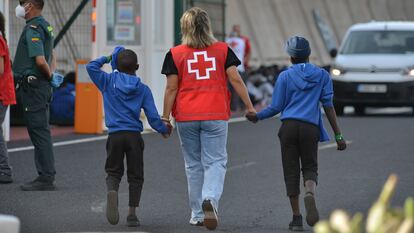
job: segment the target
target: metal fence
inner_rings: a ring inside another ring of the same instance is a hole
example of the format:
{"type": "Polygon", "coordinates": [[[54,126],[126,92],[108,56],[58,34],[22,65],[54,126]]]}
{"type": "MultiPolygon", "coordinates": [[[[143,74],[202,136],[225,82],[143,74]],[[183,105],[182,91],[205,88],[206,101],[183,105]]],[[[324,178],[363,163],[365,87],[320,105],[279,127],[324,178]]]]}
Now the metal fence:
{"type": "MultiPolygon", "coordinates": [[[[55,49],[55,53],[57,60],[57,69],[61,72],[66,73],[74,70],[76,60],[81,59],[89,60],[91,55],[91,48],[92,44],[91,39],[91,32],[92,24],[91,20],[92,4],[90,1],[68,31],[55,49]]],[[[45,1],[45,6],[43,11],[43,15],[46,19],[54,28],[55,37],[56,36],[80,3],[83,0],[54,0],[52,1],[45,1]]],[[[10,1],[10,6],[9,10],[10,18],[10,39],[9,44],[11,55],[14,58],[17,45],[19,38],[25,24],[24,20],[15,17],[15,8],[19,1],[10,1]]]]}

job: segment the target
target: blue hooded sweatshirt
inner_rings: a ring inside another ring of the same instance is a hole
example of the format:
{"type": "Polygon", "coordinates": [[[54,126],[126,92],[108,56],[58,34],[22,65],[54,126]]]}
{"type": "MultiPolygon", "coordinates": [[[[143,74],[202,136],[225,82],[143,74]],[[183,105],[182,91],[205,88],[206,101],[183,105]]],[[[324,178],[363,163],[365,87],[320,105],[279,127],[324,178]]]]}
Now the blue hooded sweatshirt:
{"type": "Polygon", "coordinates": [[[327,71],[309,63],[294,64],[287,70],[281,73],[278,78],[273,93],[271,105],[257,114],[258,119],[261,120],[271,117],[281,112],[280,120],[291,119],[299,120],[310,123],[319,127],[320,133],[320,141],[328,141],[329,137],[323,125],[320,107],[320,103],[325,107],[333,107],[333,90],[332,81],[327,71]]]}
{"type": "Polygon", "coordinates": [[[100,69],[107,61],[107,57],[101,57],[90,62],[86,67],[88,74],[99,90],[102,92],[104,101],[105,121],[109,133],[120,131],[132,131],[143,132],[143,126],[140,117],[141,108],[143,108],[146,116],[151,127],[160,133],[167,133],[168,129],[161,120],[155,105],[151,91],[148,86],[142,83],[139,77],[116,71],[108,74],[100,69]]]}

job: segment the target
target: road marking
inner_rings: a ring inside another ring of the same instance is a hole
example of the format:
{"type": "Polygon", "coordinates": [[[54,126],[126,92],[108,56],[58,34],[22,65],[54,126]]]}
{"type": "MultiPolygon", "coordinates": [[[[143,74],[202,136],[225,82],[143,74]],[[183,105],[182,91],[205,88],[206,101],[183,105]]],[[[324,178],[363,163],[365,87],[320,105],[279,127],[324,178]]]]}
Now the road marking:
{"type": "Polygon", "coordinates": [[[91,207],[91,211],[95,213],[104,213],[104,210],[106,205],[106,201],[99,200],[95,200],[97,201],[92,202],[91,207]]]}
{"type": "Polygon", "coordinates": [[[228,168],[227,171],[232,171],[245,168],[252,166],[256,164],[256,162],[248,162],[243,164],[237,165],[235,165],[228,168]]]}
{"type": "MultiPolygon", "coordinates": [[[[336,148],[337,147],[337,143],[335,142],[336,143],[332,143],[319,146],[318,149],[321,150],[333,148],[336,148]]],[[[348,145],[352,144],[352,141],[346,141],[347,145],[348,145]]]]}
{"type": "MultiPolygon", "coordinates": [[[[107,139],[107,135],[103,135],[105,136],[99,136],[73,140],[64,141],[53,143],[53,146],[56,147],[70,145],[83,143],[90,142],[105,140],[107,139]]],[[[33,150],[35,146],[27,146],[25,147],[20,147],[16,148],[8,149],[8,153],[11,153],[25,151],[33,150]]],[[[236,118],[229,119],[229,123],[233,123],[242,122],[248,120],[244,117],[240,117],[236,118]]],[[[152,133],[154,132],[152,130],[148,130],[143,132],[143,134],[152,133]]]]}
{"type": "MultiPolygon", "coordinates": [[[[103,140],[107,139],[107,135],[103,135],[105,136],[100,136],[87,138],[81,139],[71,140],[53,143],[53,146],[56,147],[70,145],[82,143],[97,141],[103,140]]],[[[21,147],[9,149],[8,150],[9,153],[25,151],[32,150],[34,149],[34,146],[28,146],[26,147],[21,147]]]]}
{"type": "MultiPolygon", "coordinates": [[[[62,233],[127,233],[125,232],[59,232],[62,233]]],[[[128,231],[128,233],[152,233],[150,232],[141,232],[143,231],[137,232],[132,232],[128,231]]]]}
{"type": "MultiPolygon", "coordinates": [[[[98,199],[94,201],[93,201],[91,205],[91,211],[95,213],[104,213],[106,205],[106,199],[98,199]]],[[[129,196],[129,193],[127,192],[118,192],[118,199],[121,200],[128,200],[129,196]]]]}
{"type": "Polygon", "coordinates": [[[235,123],[247,121],[248,120],[244,117],[236,117],[238,118],[233,118],[229,119],[229,121],[227,122],[231,123],[235,123]]]}

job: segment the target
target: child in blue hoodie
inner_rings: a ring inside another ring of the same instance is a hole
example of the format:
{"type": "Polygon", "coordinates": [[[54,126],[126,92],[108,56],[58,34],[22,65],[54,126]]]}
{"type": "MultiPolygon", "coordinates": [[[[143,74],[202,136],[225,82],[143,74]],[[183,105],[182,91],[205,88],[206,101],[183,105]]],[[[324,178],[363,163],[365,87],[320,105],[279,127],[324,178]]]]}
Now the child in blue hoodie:
{"type": "Polygon", "coordinates": [[[92,80],[97,87],[103,94],[105,115],[105,123],[108,129],[109,134],[106,146],[107,154],[107,158],[105,168],[107,175],[106,181],[108,190],[106,215],[108,220],[111,224],[117,224],[119,220],[118,205],[118,194],[119,184],[124,173],[124,156],[126,156],[127,164],[127,174],[129,186],[129,212],[127,218],[127,226],[139,226],[140,224],[136,214],[136,209],[139,205],[144,178],[143,165],[143,158],[144,142],[141,136],[143,130],[143,126],[140,120],[141,109],[143,108],[149,122],[150,126],[165,137],[168,137],[171,133],[172,127],[161,120],[155,105],[151,90],[136,76],[136,72],[139,68],[137,56],[132,50],[125,49],[122,47],[117,47],[112,55],[108,57],[104,56],[92,61],[87,65],[86,69],[92,80]],[[110,62],[114,71],[108,74],[100,69],[104,64],[110,62]]]}
{"type": "Polygon", "coordinates": [[[278,78],[274,90],[271,105],[258,113],[248,113],[246,116],[249,120],[255,123],[260,120],[272,117],[280,113],[280,117],[282,124],[278,135],[281,143],[282,161],[285,182],[288,198],[289,196],[293,214],[293,218],[289,225],[290,230],[298,231],[303,230],[302,218],[299,207],[300,181],[300,171],[302,170],[305,189],[305,195],[304,199],[307,216],[306,219],[308,225],[312,226],[319,220],[319,216],[315,200],[315,191],[317,182],[318,172],[317,151],[318,153],[318,141],[328,141],[329,137],[323,126],[320,103],[323,107],[326,115],[334,132],[338,150],[343,150],[347,148],[336,119],[336,115],[333,105],[333,90],[331,78],[325,70],[309,63],[309,58],[311,51],[308,41],[304,38],[296,36],[289,39],[286,45],[286,49],[291,58],[292,66],[287,70],[281,73],[278,78]]]}

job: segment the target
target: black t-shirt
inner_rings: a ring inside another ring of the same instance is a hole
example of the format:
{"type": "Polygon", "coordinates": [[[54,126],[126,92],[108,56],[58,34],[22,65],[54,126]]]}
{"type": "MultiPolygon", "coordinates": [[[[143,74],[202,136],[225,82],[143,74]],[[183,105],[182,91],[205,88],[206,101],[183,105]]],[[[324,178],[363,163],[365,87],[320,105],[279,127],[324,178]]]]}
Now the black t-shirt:
{"type": "MultiPolygon", "coordinates": [[[[177,74],[178,76],[178,70],[174,62],[172,55],[171,50],[166,54],[163,65],[161,73],[165,75],[177,74]]],[[[236,67],[242,63],[240,61],[234,53],[229,47],[226,59],[225,68],[226,69],[234,65],[236,67]]]]}

